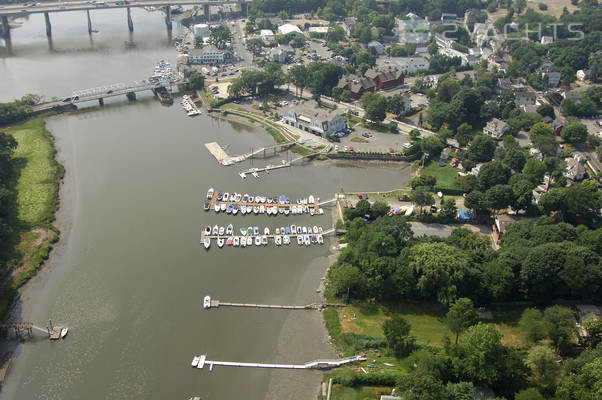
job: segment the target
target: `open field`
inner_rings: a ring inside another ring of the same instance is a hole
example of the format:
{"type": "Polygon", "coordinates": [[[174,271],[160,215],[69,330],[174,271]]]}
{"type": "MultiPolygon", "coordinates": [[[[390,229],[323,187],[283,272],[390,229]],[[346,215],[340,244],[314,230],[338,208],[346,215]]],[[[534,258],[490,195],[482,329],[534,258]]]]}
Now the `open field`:
{"type": "Polygon", "coordinates": [[[332,387],[331,400],[372,400],[377,399],[383,394],[391,394],[391,388],[381,387],[362,386],[360,387],[348,387],[338,384],[334,384],[332,387]]]}
{"type": "Polygon", "coordinates": [[[438,166],[437,161],[433,160],[429,162],[429,164],[422,169],[421,174],[426,175],[434,176],[436,179],[436,186],[443,189],[457,189],[454,183],[456,177],[459,170],[456,168],[447,165],[443,167],[438,166]]]}
{"type": "MultiPolygon", "coordinates": [[[[571,4],[570,0],[536,0],[527,2],[527,7],[523,13],[529,8],[531,8],[537,12],[542,14],[551,15],[556,17],[560,16],[563,12],[564,6],[572,13],[573,11],[578,9],[578,7],[571,4]],[[544,11],[540,10],[538,6],[539,2],[544,3],[548,6],[548,9],[544,11]]],[[[493,13],[488,12],[490,18],[494,21],[499,18],[506,16],[508,10],[503,8],[499,8],[493,13]]]]}

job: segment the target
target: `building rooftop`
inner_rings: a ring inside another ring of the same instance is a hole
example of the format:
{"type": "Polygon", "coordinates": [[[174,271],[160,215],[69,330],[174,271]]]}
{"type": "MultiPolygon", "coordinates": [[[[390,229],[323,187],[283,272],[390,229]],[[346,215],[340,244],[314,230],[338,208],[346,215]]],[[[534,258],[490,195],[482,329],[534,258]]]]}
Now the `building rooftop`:
{"type": "Polygon", "coordinates": [[[295,25],[288,23],[280,26],[279,26],[278,30],[281,34],[286,35],[290,33],[302,34],[301,30],[295,25]]]}

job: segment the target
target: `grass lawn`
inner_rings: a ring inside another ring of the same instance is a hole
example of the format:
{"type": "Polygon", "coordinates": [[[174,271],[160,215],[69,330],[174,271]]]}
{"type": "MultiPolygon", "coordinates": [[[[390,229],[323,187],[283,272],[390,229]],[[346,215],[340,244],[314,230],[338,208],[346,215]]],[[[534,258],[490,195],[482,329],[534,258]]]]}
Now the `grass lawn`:
{"type": "Polygon", "coordinates": [[[380,394],[391,394],[391,388],[383,387],[373,387],[369,386],[355,387],[348,387],[337,384],[332,384],[331,400],[374,400],[380,398],[380,394]]]}
{"type": "Polygon", "coordinates": [[[369,143],[369,140],[365,139],[361,137],[353,137],[352,139],[351,137],[351,142],[360,143],[369,143]]]}
{"type": "Polygon", "coordinates": [[[8,129],[7,133],[11,134],[18,143],[13,156],[21,167],[16,187],[17,191],[17,201],[18,205],[17,214],[18,221],[31,226],[50,222],[53,218],[56,203],[55,194],[58,166],[54,160],[54,149],[51,134],[45,130],[44,119],[37,118],[8,129]]]}
{"type": "Polygon", "coordinates": [[[431,161],[428,165],[423,168],[421,174],[433,176],[437,179],[436,186],[445,189],[459,189],[455,186],[454,181],[459,170],[448,165],[444,167],[440,167],[436,161],[431,161]]]}

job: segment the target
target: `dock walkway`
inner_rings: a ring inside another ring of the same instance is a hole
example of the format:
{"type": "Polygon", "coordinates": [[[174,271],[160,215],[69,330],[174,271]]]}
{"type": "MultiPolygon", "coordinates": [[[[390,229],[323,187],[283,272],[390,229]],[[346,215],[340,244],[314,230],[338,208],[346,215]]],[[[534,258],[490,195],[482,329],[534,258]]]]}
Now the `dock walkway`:
{"type": "Polygon", "coordinates": [[[306,369],[329,369],[338,367],[345,364],[360,361],[364,361],[367,359],[362,356],[355,356],[339,359],[319,359],[303,364],[280,364],[241,362],[217,361],[207,360],[205,355],[197,356],[199,358],[198,363],[192,365],[198,369],[203,369],[205,364],[208,364],[211,372],[214,365],[224,366],[239,367],[265,368],[278,369],[293,369],[297,370],[306,369]]]}
{"type": "Polygon", "coordinates": [[[219,308],[220,306],[231,307],[253,308],[276,309],[308,310],[318,310],[322,309],[326,307],[345,307],[346,305],[342,303],[314,303],[306,305],[281,305],[259,304],[241,303],[221,302],[218,300],[212,299],[210,301],[211,307],[206,308],[219,308]]]}

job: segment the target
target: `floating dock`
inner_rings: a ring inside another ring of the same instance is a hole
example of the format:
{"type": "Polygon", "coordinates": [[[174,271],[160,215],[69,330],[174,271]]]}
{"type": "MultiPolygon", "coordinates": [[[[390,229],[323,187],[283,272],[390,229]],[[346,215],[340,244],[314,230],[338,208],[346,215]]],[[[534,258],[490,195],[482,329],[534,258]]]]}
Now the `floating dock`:
{"type": "Polygon", "coordinates": [[[263,368],[276,369],[293,369],[297,370],[306,369],[329,369],[338,367],[350,363],[367,360],[362,356],[354,356],[335,360],[323,359],[316,360],[303,364],[275,364],[261,363],[239,362],[217,361],[207,360],[205,355],[200,356],[195,356],[200,359],[194,368],[203,369],[205,364],[209,364],[209,368],[211,371],[214,365],[222,366],[241,367],[263,368]]]}
{"type": "Polygon", "coordinates": [[[207,309],[211,308],[228,307],[256,308],[269,309],[281,309],[304,310],[320,310],[327,307],[345,307],[346,305],[342,303],[314,303],[303,306],[295,305],[280,305],[258,304],[240,303],[220,302],[219,300],[211,299],[210,302],[210,307],[203,307],[207,309]]]}
{"type": "Polygon", "coordinates": [[[224,165],[230,165],[236,162],[240,162],[245,160],[246,156],[242,155],[236,156],[229,156],[222,148],[217,142],[212,142],[210,143],[205,143],[205,146],[210,153],[215,157],[219,164],[224,165]]]}

